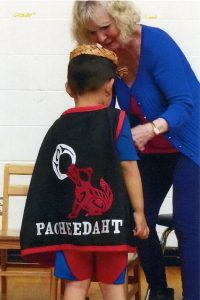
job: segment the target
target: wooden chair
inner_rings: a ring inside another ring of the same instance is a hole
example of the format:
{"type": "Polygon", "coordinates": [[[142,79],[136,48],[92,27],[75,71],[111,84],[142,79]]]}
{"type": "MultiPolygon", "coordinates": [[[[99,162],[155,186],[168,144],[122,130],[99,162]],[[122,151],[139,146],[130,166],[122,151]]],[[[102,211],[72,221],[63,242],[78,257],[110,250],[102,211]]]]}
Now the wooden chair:
{"type": "Polygon", "coordinates": [[[8,261],[8,250],[20,250],[19,234],[19,230],[11,231],[8,226],[9,202],[11,196],[15,201],[19,200],[19,196],[27,197],[28,187],[29,184],[24,185],[17,183],[18,184],[11,183],[15,180],[21,181],[31,176],[33,169],[33,165],[28,165],[6,164],[4,168],[4,180],[3,195],[2,218],[2,228],[0,232],[0,240],[1,262],[0,276],[1,278],[1,292],[6,294],[7,288],[7,277],[14,276],[25,276],[48,277],[50,284],[50,299],[53,300],[55,299],[55,283],[53,275],[53,269],[49,267],[45,267],[38,264],[19,263],[15,264],[8,261]]]}
{"type": "Polygon", "coordinates": [[[127,300],[133,300],[131,299],[140,300],[141,298],[141,292],[140,273],[140,265],[139,260],[137,254],[135,254],[129,253],[128,258],[128,262],[126,278],[127,278],[126,281],[125,289],[126,287],[127,300]]]}
{"type": "MultiPolygon", "coordinates": [[[[126,276],[125,291],[127,299],[128,300],[141,300],[141,293],[140,274],[140,265],[139,260],[137,254],[135,254],[129,253],[128,258],[128,263],[126,276]]],[[[64,290],[64,280],[58,279],[57,278],[55,283],[57,292],[56,291],[56,296],[55,300],[60,299],[60,294],[63,294],[64,290]]],[[[90,300],[90,297],[87,297],[86,300],[90,300]]]]}

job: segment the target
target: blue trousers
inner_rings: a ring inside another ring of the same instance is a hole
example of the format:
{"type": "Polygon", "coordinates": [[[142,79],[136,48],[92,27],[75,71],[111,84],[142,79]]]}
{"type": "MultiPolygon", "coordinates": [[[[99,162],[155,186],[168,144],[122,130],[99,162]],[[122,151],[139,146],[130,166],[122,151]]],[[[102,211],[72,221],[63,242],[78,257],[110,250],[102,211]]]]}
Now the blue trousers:
{"type": "Polygon", "coordinates": [[[191,160],[183,156],[181,156],[175,169],[173,183],[173,206],[175,225],[176,233],[178,240],[180,250],[183,291],[183,300],[193,300],[200,299],[200,168],[191,160]]]}
{"type": "Polygon", "coordinates": [[[164,263],[163,257],[158,236],[156,232],[156,224],[160,208],[172,184],[173,184],[173,203],[174,217],[181,258],[181,266],[183,289],[183,300],[195,300],[200,299],[200,279],[199,275],[200,265],[199,261],[200,257],[199,236],[200,224],[199,203],[200,185],[199,187],[200,177],[200,168],[189,159],[180,154],[153,154],[151,155],[142,155],[138,164],[141,174],[143,186],[145,208],[145,212],[148,224],[150,228],[150,234],[148,240],[139,240],[138,254],[149,286],[151,290],[163,289],[167,287],[164,263]]]}

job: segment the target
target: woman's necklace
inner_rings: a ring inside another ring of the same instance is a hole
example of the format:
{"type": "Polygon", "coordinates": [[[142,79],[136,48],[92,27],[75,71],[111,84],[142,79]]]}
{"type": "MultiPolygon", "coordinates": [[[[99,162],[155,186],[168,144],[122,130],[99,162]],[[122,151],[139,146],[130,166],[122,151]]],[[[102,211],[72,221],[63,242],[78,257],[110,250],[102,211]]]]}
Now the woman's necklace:
{"type": "Polygon", "coordinates": [[[116,54],[118,55],[119,62],[119,66],[117,70],[118,74],[125,83],[126,83],[130,88],[136,79],[138,71],[141,49],[141,34],[142,34],[141,30],[141,26],[139,24],[135,26],[135,31],[133,35],[127,45],[123,46],[119,49],[118,50],[116,54]]]}

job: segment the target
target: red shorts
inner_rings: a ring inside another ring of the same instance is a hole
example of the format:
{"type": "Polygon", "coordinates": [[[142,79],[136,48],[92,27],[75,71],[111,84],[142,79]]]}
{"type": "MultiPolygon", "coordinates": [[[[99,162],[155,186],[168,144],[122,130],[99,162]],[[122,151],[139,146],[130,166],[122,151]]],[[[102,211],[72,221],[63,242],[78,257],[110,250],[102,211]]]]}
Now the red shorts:
{"type": "Polygon", "coordinates": [[[97,280],[95,281],[111,284],[123,284],[125,280],[126,269],[127,263],[128,253],[124,252],[96,252],[60,251],[56,253],[55,266],[55,277],[62,278],[68,280],[79,280],[77,281],[94,278],[97,280]]]}

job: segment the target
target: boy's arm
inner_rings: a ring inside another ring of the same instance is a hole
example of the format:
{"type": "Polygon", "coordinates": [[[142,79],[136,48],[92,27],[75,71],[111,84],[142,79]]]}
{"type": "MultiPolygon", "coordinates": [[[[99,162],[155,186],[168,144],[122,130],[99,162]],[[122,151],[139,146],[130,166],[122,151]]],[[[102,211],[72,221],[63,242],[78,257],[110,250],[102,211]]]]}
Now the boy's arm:
{"type": "Polygon", "coordinates": [[[121,161],[121,167],[126,187],[132,207],[135,212],[137,211],[144,212],[143,194],[142,187],[141,179],[140,175],[136,161],[121,161]]]}
{"type": "Polygon", "coordinates": [[[131,205],[133,209],[133,216],[136,226],[134,230],[134,235],[140,238],[144,239],[148,237],[149,230],[147,226],[144,214],[144,210],[143,197],[142,187],[140,175],[137,164],[138,155],[134,146],[131,134],[130,125],[127,116],[126,116],[120,133],[116,142],[116,148],[118,156],[120,162],[125,184],[129,197],[131,205]]]}
{"type": "Polygon", "coordinates": [[[122,161],[120,162],[123,175],[126,188],[129,196],[130,202],[134,212],[133,211],[134,218],[136,225],[136,227],[134,231],[134,235],[139,237],[140,238],[144,239],[148,237],[149,231],[144,214],[144,208],[143,195],[141,179],[140,175],[136,161],[122,161]]]}

